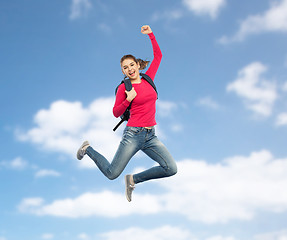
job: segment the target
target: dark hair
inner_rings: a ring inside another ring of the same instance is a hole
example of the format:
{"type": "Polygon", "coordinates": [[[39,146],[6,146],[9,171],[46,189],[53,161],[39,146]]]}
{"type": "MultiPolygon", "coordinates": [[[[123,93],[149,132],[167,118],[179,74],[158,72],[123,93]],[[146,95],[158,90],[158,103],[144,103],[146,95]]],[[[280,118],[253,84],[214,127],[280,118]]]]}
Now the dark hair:
{"type": "Polygon", "coordinates": [[[122,66],[122,62],[127,59],[131,59],[133,60],[140,65],[140,69],[138,70],[142,70],[145,69],[148,65],[150,61],[147,61],[140,59],[135,58],[133,55],[129,54],[128,55],[124,55],[121,59],[120,62],[122,66]]]}

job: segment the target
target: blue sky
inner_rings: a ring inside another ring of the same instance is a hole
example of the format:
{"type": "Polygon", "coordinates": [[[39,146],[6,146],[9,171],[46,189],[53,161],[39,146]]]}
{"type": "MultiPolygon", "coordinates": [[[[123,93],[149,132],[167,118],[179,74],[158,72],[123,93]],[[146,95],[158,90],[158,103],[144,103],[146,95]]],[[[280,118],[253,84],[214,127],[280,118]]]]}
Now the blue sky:
{"type": "Polygon", "coordinates": [[[287,240],[287,155],[286,150],[287,134],[287,0],[236,1],[224,0],[139,1],[119,0],[115,1],[89,0],[42,1],[30,0],[0,0],[0,28],[1,32],[0,57],[1,68],[0,75],[0,142],[1,146],[0,167],[0,240],[37,239],[102,240],[129,239],[170,240],[287,240]],[[152,49],[148,37],[140,33],[140,26],[150,24],[162,51],[163,59],[155,80],[159,91],[159,99],[157,105],[157,132],[178,163],[178,174],[171,178],[139,184],[134,192],[132,203],[127,203],[124,194],[124,174],[131,173],[153,166],[153,162],[141,153],[135,156],[120,177],[113,181],[107,180],[88,157],[79,162],[75,156],[78,147],[86,138],[98,150],[111,160],[121,138],[123,126],[115,133],[111,130],[118,120],[113,117],[114,90],[122,77],[119,61],[122,55],[130,53],[144,59],[152,60],[152,49]]]}

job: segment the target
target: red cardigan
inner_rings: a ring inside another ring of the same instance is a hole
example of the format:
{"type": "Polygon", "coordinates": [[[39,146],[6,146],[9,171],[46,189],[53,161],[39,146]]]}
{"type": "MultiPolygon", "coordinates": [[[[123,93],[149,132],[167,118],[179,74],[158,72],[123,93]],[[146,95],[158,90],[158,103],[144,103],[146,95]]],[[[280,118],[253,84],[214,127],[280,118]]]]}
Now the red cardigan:
{"type": "MultiPolygon", "coordinates": [[[[151,85],[146,81],[142,78],[140,83],[136,83],[132,84],[137,94],[137,95],[132,102],[130,112],[130,117],[128,121],[127,126],[136,127],[148,127],[156,125],[155,115],[156,111],[156,105],[157,95],[155,91],[151,85]]],[[[154,79],[162,58],[162,54],[158,44],[153,33],[148,34],[151,41],[153,49],[154,58],[146,72],[147,75],[154,79]]],[[[116,96],[115,103],[113,109],[113,113],[115,117],[121,116],[129,105],[131,103],[126,100],[125,85],[121,84],[118,89],[116,96]]]]}

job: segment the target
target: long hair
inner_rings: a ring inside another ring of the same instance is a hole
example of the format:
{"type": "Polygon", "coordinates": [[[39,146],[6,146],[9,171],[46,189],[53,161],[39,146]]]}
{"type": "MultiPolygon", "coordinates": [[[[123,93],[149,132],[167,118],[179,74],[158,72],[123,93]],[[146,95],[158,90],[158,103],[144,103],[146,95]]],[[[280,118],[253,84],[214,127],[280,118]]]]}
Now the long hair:
{"type": "Polygon", "coordinates": [[[122,66],[122,62],[127,59],[132,59],[137,63],[140,65],[140,69],[138,70],[142,70],[146,68],[150,62],[151,61],[146,61],[141,59],[137,59],[137,58],[130,54],[126,55],[125,55],[121,58],[120,63],[122,66]]]}

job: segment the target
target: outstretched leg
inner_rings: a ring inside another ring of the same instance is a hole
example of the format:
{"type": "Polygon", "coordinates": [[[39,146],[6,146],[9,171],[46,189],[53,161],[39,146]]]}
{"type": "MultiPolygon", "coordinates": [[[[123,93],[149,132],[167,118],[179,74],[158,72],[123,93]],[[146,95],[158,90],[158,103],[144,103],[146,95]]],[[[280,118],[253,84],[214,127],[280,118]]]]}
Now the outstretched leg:
{"type": "Polygon", "coordinates": [[[120,143],[116,153],[111,163],[101,154],[95,150],[90,146],[86,149],[85,153],[93,160],[100,170],[105,176],[111,180],[112,180],[118,177],[122,172],[123,171],[130,160],[136,153],[136,152],[140,150],[138,142],[136,137],[135,137],[133,132],[129,131],[129,128],[126,128],[124,132],[123,137],[120,143]]]}

